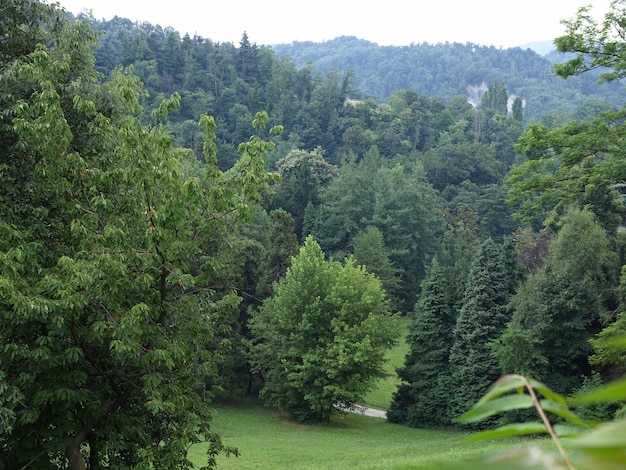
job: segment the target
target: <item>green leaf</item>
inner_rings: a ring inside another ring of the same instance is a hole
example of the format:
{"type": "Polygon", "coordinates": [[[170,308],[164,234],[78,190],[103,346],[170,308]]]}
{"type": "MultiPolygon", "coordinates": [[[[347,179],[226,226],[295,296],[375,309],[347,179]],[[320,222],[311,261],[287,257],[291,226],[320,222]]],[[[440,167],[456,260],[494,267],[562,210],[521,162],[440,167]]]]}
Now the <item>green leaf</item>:
{"type": "Polygon", "coordinates": [[[570,437],[568,438],[578,437],[588,431],[582,428],[577,426],[573,426],[565,424],[557,424],[553,426],[554,433],[560,437],[570,437]]]}
{"type": "Polygon", "coordinates": [[[539,422],[531,422],[527,423],[515,423],[476,433],[465,439],[465,442],[474,442],[493,439],[534,434],[543,434],[547,433],[545,425],[539,422]]]}
{"type": "Polygon", "coordinates": [[[529,395],[523,394],[509,395],[488,401],[482,401],[470,410],[454,420],[454,422],[465,423],[474,423],[485,419],[496,414],[517,409],[525,409],[533,407],[533,400],[529,395]]]}
{"type": "Polygon", "coordinates": [[[601,387],[591,392],[572,398],[570,402],[577,404],[585,404],[604,403],[623,400],[626,400],[626,379],[620,379],[622,380],[615,381],[601,387]]]}
{"type": "Polygon", "coordinates": [[[561,395],[553,391],[548,387],[544,384],[540,382],[533,379],[529,379],[530,384],[534,390],[540,393],[547,399],[559,404],[563,406],[567,406],[567,402],[565,398],[561,395]]]}
{"type": "Polygon", "coordinates": [[[538,446],[514,448],[492,454],[485,457],[443,466],[443,469],[454,470],[500,470],[557,469],[566,468],[558,463],[558,459],[553,453],[538,446]]]}
{"type": "Polygon", "coordinates": [[[489,390],[481,400],[479,403],[492,400],[497,397],[513,391],[522,391],[525,386],[524,378],[522,376],[512,375],[505,375],[493,384],[489,390]]]}
{"type": "Polygon", "coordinates": [[[562,404],[555,402],[551,400],[541,400],[540,403],[541,407],[546,411],[550,412],[567,420],[574,424],[582,427],[587,428],[588,426],[584,421],[575,414],[568,409],[567,406],[563,406],[562,404]]]}
{"type": "Polygon", "coordinates": [[[621,453],[624,463],[626,463],[626,454],[623,449],[626,449],[626,419],[621,421],[605,424],[600,426],[591,432],[580,437],[569,439],[563,442],[566,447],[581,450],[596,452],[613,451],[617,451],[621,453]]]}

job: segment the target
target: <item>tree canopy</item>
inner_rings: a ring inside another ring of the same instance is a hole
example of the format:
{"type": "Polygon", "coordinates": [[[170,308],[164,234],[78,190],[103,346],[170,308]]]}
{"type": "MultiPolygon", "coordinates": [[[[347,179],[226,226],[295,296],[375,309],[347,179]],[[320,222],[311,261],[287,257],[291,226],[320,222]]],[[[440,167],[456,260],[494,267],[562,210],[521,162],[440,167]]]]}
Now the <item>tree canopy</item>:
{"type": "Polygon", "coordinates": [[[373,380],[384,375],[381,367],[385,359],[385,353],[397,339],[398,331],[389,311],[387,301],[379,280],[349,258],[345,264],[335,261],[326,261],[318,244],[309,236],[288,269],[285,277],[278,282],[275,292],[252,317],[251,326],[255,339],[253,350],[253,366],[263,375],[264,381],[261,394],[268,404],[275,406],[297,420],[305,422],[326,422],[338,405],[349,407],[357,403],[373,385],[373,380]]]}
{"type": "MultiPolygon", "coordinates": [[[[68,21],[56,7],[26,0],[15,0],[8,5],[16,11],[9,22],[11,42],[2,41],[0,136],[2,148],[0,159],[0,393],[0,468],[99,468],[103,465],[126,467],[190,468],[186,453],[191,443],[211,441],[206,463],[213,466],[215,454],[224,448],[211,428],[210,393],[204,381],[214,375],[224,349],[222,326],[239,301],[235,295],[213,297],[211,286],[216,257],[233,223],[249,217],[249,204],[259,198],[259,189],[275,178],[264,170],[264,157],[272,145],[256,135],[240,146],[241,158],[227,174],[218,169],[213,141],[215,122],[206,115],[199,122],[205,133],[206,170],[202,178],[185,178],[180,169],[179,154],[161,125],[180,100],[176,93],[153,112],[154,125],[141,125],[139,100],[144,92],[138,79],[120,67],[107,81],[96,75],[91,48],[96,37],[85,24],[68,21]]],[[[268,116],[259,113],[253,124],[261,132],[268,116]]]]}

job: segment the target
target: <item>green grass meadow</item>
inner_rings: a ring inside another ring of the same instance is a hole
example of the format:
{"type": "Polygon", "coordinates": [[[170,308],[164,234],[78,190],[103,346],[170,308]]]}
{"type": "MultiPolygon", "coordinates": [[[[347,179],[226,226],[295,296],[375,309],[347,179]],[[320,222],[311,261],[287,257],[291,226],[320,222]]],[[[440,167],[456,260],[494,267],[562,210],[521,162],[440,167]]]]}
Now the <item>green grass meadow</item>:
{"type": "Polygon", "coordinates": [[[405,357],[409,350],[409,347],[406,341],[406,337],[408,333],[409,319],[405,317],[398,319],[401,329],[401,336],[396,346],[387,352],[387,362],[384,368],[388,376],[378,382],[373,390],[365,396],[362,404],[371,408],[386,410],[389,406],[391,402],[394,391],[395,392],[400,381],[395,370],[404,364],[405,357]]]}
{"type": "MultiPolygon", "coordinates": [[[[427,469],[462,462],[509,446],[520,441],[485,442],[468,444],[462,441],[467,437],[467,433],[456,431],[417,429],[390,423],[384,419],[368,417],[350,413],[338,414],[326,425],[306,425],[293,422],[274,410],[263,407],[257,400],[243,400],[238,402],[216,403],[215,408],[213,427],[222,437],[224,444],[238,448],[240,456],[218,456],[218,469],[291,469],[295,470],[312,469],[427,469]]],[[[363,404],[373,408],[387,409],[398,383],[396,368],[402,365],[408,349],[405,339],[408,329],[408,319],[400,319],[402,327],[402,337],[394,349],[389,352],[386,369],[390,376],[378,383],[376,389],[365,397],[363,404]]],[[[189,458],[200,467],[207,445],[197,445],[192,448],[189,458]]]]}
{"type": "MultiPolygon", "coordinates": [[[[314,469],[426,469],[474,458],[510,445],[511,441],[500,443],[463,443],[468,434],[456,431],[446,431],[417,429],[390,423],[383,419],[351,414],[336,416],[327,425],[303,425],[287,420],[284,416],[255,402],[243,402],[236,405],[216,405],[213,427],[222,437],[225,444],[237,447],[241,455],[237,457],[219,456],[218,469],[291,469],[295,470],[314,469]]],[[[196,445],[188,457],[199,465],[206,450],[206,445],[196,445]]]]}

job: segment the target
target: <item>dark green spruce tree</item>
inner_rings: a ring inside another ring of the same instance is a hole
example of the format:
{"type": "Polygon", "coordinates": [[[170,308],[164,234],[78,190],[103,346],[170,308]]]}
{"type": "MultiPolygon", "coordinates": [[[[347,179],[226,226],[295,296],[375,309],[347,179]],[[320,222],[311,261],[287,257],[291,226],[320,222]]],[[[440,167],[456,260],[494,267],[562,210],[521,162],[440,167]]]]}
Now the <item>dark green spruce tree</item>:
{"type": "Polygon", "coordinates": [[[493,356],[489,343],[499,337],[506,326],[509,318],[507,307],[511,293],[516,270],[506,258],[511,256],[510,252],[488,238],[481,246],[475,259],[466,284],[464,299],[454,329],[454,339],[450,354],[449,365],[451,374],[447,382],[450,393],[450,400],[448,404],[449,419],[453,419],[466,411],[482,397],[492,383],[499,377],[500,373],[497,360],[493,356]]]}
{"type": "Polygon", "coordinates": [[[410,346],[410,350],[406,357],[404,366],[397,371],[403,382],[395,393],[387,416],[389,421],[407,424],[413,427],[448,424],[449,420],[445,411],[449,393],[442,386],[441,378],[449,375],[448,362],[452,340],[452,333],[455,322],[455,311],[451,308],[449,288],[444,269],[435,257],[421,286],[422,292],[414,310],[407,340],[410,346]]]}

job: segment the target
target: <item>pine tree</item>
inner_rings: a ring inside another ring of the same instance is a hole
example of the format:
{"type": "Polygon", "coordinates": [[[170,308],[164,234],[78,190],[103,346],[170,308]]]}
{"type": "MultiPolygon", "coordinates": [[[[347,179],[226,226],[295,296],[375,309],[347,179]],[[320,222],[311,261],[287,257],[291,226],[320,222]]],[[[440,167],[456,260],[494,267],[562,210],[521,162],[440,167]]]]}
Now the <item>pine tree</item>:
{"type": "Polygon", "coordinates": [[[510,295],[511,275],[505,263],[502,248],[489,239],[482,244],[472,267],[466,286],[463,303],[454,330],[454,340],[450,355],[450,365],[451,373],[448,383],[453,391],[448,410],[451,419],[466,411],[481,398],[489,387],[499,376],[498,362],[492,354],[489,343],[500,336],[508,321],[507,306],[510,295]]]}
{"type": "Polygon", "coordinates": [[[421,284],[421,295],[415,307],[407,341],[411,348],[405,359],[404,366],[398,370],[398,375],[405,383],[401,384],[395,394],[387,416],[390,421],[408,424],[415,427],[427,425],[441,425],[449,423],[444,407],[450,393],[441,387],[442,383],[441,378],[448,375],[448,360],[452,339],[452,332],[455,321],[455,313],[450,304],[449,289],[444,270],[435,257],[424,280],[421,284]]]}

